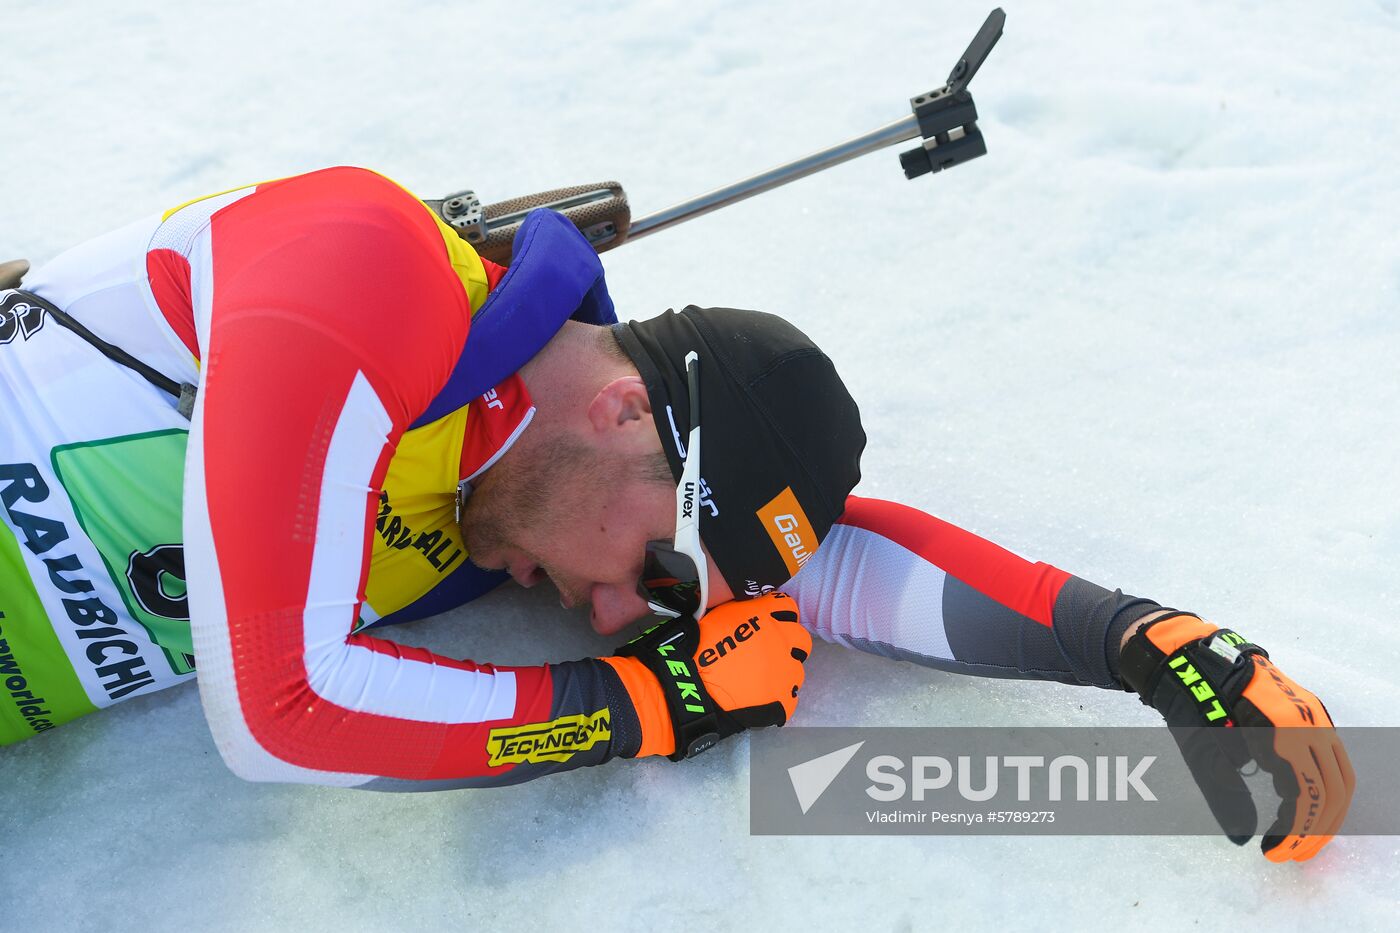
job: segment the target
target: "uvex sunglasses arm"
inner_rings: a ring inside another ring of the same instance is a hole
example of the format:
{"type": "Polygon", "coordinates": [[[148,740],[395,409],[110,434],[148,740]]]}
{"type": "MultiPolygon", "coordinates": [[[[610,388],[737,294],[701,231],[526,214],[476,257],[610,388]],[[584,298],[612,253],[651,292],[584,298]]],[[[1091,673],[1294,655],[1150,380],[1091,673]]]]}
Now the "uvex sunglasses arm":
{"type": "Polygon", "coordinates": [[[701,460],[699,379],[699,362],[697,353],[691,350],[685,358],[689,391],[690,424],[685,461],[677,494],[676,549],[690,557],[694,563],[697,572],[699,591],[699,605],[695,613],[696,620],[703,614],[708,604],[708,578],[707,565],[699,533],[700,464],[701,460]]]}
{"type": "Polygon", "coordinates": [[[648,543],[645,567],[638,589],[654,613],[670,617],[691,615],[698,620],[704,614],[708,599],[708,567],[699,534],[700,456],[699,391],[698,387],[699,369],[698,355],[692,350],[685,359],[690,400],[690,430],[685,450],[681,452],[684,459],[682,474],[676,490],[676,531],[672,541],[653,541],[648,543]]]}

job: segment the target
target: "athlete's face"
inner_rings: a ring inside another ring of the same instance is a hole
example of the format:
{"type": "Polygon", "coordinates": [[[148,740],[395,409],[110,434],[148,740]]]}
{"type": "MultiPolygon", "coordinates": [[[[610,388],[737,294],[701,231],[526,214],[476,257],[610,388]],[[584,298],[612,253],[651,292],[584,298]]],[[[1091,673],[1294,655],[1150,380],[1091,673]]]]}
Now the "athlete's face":
{"type": "MultiPolygon", "coordinates": [[[[592,627],[601,634],[612,635],[649,613],[636,589],[648,540],[673,537],[675,526],[675,489],[663,459],[640,463],[635,455],[608,456],[562,437],[551,441],[512,450],[485,474],[465,507],[462,526],[471,559],[482,567],[507,570],[516,581],[528,588],[548,579],[557,587],[566,608],[591,603],[592,627]]],[[[732,598],[711,560],[710,605],[732,598]]]]}

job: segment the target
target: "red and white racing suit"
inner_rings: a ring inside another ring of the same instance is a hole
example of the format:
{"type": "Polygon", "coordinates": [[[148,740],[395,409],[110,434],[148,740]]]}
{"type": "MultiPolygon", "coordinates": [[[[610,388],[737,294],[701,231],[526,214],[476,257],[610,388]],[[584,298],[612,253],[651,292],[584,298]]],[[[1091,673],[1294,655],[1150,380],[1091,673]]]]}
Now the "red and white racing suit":
{"type": "MultiPolygon", "coordinates": [[[[501,668],[447,657],[373,637],[356,625],[402,608],[432,589],[454,546],[447,520],[457,480],[486,467],[529,421],[528,397],[519,385],[503,387],[509,420],[492,428],[486,408],[414,427],[458,362],[475,308],[500,276],[411,194],[375,173],[342,167],[247,188],[177,208],[151,227],[142,252],[111,275],[140,309],[130,319],[84,320],[95,332],[199,390],[189,430],[183,477],[183,551],[192,644],[204,710],[222,756],[247,779],[394,789],[503,784],[636,753],[641,733],[623,687],[609,665],[596,660],[501,668]],[[421,462],[447,463],[446,474],[411,495],[398,495],[394,476],[421,462]],[[409,533],[413,508],[426,524],[409,533]]],[[[1117,687],[1117,637],[1157,604],[1105,590],[1044,564],[1035,564],[908,506],[852,497],[840,523],[784,590],[797,599],[803,623],[820,637],[863,650],[954,671],[1117,687]]],[[[170,430],[173,402],[90,349],[93,362],[141,398],[170,430]]],[[[102,289],[66,293],[58,275],[38,271],[30,288],[77,315],[102,289]]],[[[78,633],[135,627],[114,595],[100,617],[46,622],[78,633]]],[[[35,415],[11,432],[36,449],[25,453],[50,486],[35,415]]],[[[75,340],[53,327],[26,339],[75,340]]],[[[67,530],[80,546],[85,544],[75,519],[67,530]]],[[[113,563],[93,551],[87,566],[113,563]]]]}

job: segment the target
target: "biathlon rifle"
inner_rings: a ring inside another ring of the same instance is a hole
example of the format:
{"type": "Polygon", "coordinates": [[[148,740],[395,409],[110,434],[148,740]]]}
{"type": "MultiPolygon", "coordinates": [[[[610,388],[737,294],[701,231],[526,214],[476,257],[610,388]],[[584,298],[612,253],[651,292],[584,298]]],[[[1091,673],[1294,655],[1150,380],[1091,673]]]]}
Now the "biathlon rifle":
{"type": "MultiPolygon", "coordinates": [[[[425,203],[487,259],[509,265],[515,232],[529,211],[543,207],[560,212],[573,222],[599,253],[607,251],[866,154],[918,138],[921,144],[899,154],[900,162],[907,179],[937,173],[986,154],[986,141],[977,126],[978,114],[968,85],[1002,34],[1006,15],[999,7],[992,11],[955,65],[943,86],[910,98],[911,114],[868,133],[633,220],[627,194],[618,182],[576,185],[484,205],[474,190],[464,190],[425,203]]],[[[30,264],[23,260],[0,263],[0,288],[17,287],[30,264]]]]}
{"type": "Polygon", "coordinates": [[[908,180],[942,171],[986,154],[988,148],[977,124],[978,114],[968,85],[1002,34],[1006,15],[1000,7],[992,11],[950,73],[944,86],[910,98],[911,114],[865,134],[690,199],[666,209],[633,219],[626,191],[616,182],[576,185],[484,205],[474,190],[463,190],[426,203],[484,257],[499,264],[509,264],[515,231],[530,211],[542,207],[560,212],[573,222],[599,253],[604,252],[874,151],[918,138],[921,144],[900,154],[900,163],[908,180]]]}

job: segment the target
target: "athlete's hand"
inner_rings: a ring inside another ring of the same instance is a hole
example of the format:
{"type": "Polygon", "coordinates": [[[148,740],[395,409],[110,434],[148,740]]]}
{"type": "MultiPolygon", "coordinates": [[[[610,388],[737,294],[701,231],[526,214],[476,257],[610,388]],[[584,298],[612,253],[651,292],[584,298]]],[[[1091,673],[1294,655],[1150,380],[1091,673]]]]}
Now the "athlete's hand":
{"type": "Polygon", "coordinates": [[[1169,727],[1193,727],[1172,730],[1187,762],[1213,813],[1232,842],[1242,846],[1256,831],[1255,808],[1240,771],[1251,759],[1272,775],[1274,788],[1282,799],[1275,820],[1262,837],[1261,850],[1271,862],[1304,861],[1316,855],[1342,825],[1355,785],[1355,776],[1346,752],[1321,701],[1282,673],[1262,650],[1235,633],[1181,613],[1157,619],[1129,637],[1119,661],[1124,682],[1164,716],[1169,727]]]}
{"type": "Polygon", "coordinates": [[[755,599],[730,601],[709,611],[698,623],[688,618],[663,621],[619,649],[618,656],[602,659],[616,669],[631,696],[643,731],[642,746],[637,755],[665,754],[675,761],[694,756],[719,740],[749,728],[783,725],[795,710],[812,638],[798,622],[797,603],[779,592],[755,599]]]}

